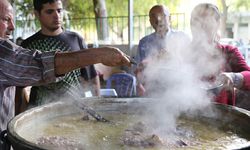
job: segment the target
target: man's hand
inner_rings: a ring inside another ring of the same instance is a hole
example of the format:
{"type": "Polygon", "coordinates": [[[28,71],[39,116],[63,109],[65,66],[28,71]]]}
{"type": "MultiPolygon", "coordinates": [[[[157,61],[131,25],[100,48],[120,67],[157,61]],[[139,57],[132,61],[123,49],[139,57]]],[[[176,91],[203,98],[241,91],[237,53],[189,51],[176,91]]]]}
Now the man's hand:
{"type": "Polygon", "coordinates": [[[231,89],[235,87],[237,88],[241,88],[243,84],[243,79],[244,81],[243,75],[240,73],[224,72],[225,73],[221,73],[219,77],[219,80],[223,82],[221,83],[224,83],[224,88],[229,89],[231,89]]]}
{"type": "Polygon", "coordinates": [[[121,65],[130,66],[131,64],[131,63],[128,57],[127,56],[127,55],[117,48],[113,47],[103,47],[101,51],[102,51],[100,55],[101,59],[101,63],[105,64],[103,65],[112,66],[117,66],[121,65]]]}

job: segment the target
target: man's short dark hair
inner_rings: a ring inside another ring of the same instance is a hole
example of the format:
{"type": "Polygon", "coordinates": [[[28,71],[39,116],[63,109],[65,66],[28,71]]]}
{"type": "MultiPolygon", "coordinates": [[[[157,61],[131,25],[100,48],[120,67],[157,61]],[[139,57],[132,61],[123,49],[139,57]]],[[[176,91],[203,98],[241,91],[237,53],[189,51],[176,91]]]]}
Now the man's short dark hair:
{"type": "Polygon", "coordinates": [[[33,0],[33,5],[35,10],[39,12],[42,10],[43,6],[43,4],[49,3],[53,3],[57,1],[62,1],[60,0],[33,0]]]}

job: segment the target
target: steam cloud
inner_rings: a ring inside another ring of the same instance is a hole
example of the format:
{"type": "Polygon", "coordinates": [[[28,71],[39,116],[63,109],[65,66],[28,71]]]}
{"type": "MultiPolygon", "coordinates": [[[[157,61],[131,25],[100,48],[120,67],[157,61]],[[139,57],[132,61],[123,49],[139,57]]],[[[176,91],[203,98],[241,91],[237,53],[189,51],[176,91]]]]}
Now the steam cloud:
{"type": "Polygon", "coordinates": [[[219,51],[215,48],[213,44],[210,44],[208,38],[200,32],[198,40],[194,39],[192,41],[186,37],[188,35],[180,34],[176,34],[166,38],[166,52],[164,55],[156,56],[153,54],[147,58],[148,64],[144,71],[144,75],[146,83],[146,88],[148,91],[147,96],[156,98],[155,99],[154,105],[149,105],[149,113],[144,117],[151,117],[150,119],[155,129],[161,134],[163,129],[166,132],[175,130],[176,118],[183,112],[199,109],[209,105],[212,100],[211,94],[209,96],[203,87],[208,86],[208,83],[200,80],[205,76],[217,75],[224,61],[223,57],[219,51]]]}

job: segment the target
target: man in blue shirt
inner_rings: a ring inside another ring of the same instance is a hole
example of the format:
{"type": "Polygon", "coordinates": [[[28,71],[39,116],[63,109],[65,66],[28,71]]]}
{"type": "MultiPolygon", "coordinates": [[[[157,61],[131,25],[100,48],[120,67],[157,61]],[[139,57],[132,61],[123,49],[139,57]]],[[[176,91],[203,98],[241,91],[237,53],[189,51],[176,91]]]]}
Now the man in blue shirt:
{"type": "Polygon", "coordinates": [[[145,81],[143,81],[144,76],[142,73],[143,70],[150,61],[150,60],[155,59],[162,58],[167,55],[169,56],[178,54],[178,52],[174,50],[179,49],[177,42],[181,42],[184,44],[183,42],[187,43],[191,41],[190,40],[189,38],[184,32],[178,31],[171,29],[170,24],[170,14],[168,9],[163,5],[155,5],[150,9],[149,14],[151,26],[154,28],[155,32],[142,38],[139,43],[137,53],[135,57],[136,60],[138,64],[135,73],[139,82],[138,85],[138,91],[137,91],[139,95],[140,96],[144,95],[145,91],[144,87],[145,81]]]}
{"type": "Polygon", "coordinates": [[[150,21],[151,24],[155,31],[155,32],[142,38],[139,43],[136,59],[139,63],[141,62],[152,53],[158,52],[162,51],[166,49],[165,41],[167,36],[168,36],[173,32],[171,28],[170,27],[170,15],[168,10],[165,6],[161,5],[156,5],[151,8],[149,13],[150,21]]]}

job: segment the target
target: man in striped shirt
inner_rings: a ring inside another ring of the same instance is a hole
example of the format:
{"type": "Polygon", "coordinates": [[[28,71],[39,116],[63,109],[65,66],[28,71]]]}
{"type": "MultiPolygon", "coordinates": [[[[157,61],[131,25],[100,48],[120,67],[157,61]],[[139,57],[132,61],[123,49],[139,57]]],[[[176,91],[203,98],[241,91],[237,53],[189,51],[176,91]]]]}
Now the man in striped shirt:
{"type": "MultiPolygon", "coordinates": [[[[14,29],[13,14],[13,9],[8,0],[1,0],[0,3],[0,71],[0,131],[6,130],[8,121],[14,116],[14,106],[15,86],[20,86],[39,85],[49,83],[55,81],[57,76],[61,76],[68,72],[78,68],[97,63],[102,63],[109,66],[125,65],[129,66],[130,64],[129,59],[125,55],[125,54],[118,49],[113,47],[105,47],[88,49],[72,52],[65,52],[65,53],[57,51],[40,53],[42,52],[35,50],[31,50],[25,49],[16,45],[12,42],[8,40],[14,29]]],[[[2,144],[0,140],[0,149],[2,144]]]]}

